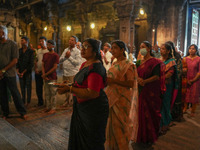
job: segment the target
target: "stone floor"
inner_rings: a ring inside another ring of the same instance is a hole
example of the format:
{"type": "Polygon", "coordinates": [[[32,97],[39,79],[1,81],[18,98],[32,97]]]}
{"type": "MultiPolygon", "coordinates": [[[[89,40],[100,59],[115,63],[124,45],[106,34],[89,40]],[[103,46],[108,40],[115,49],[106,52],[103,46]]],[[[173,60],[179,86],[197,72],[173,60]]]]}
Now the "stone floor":
{"type": "MultiPolygon", "coordinates": [[[[50,115],[43,112],[44,108],[38,108],[33,105],[37,104],[37,100],[35,92],[35,84],[33,80],[32,100],[31,105],[27,108],[28,112],[28,118],[26,121],[20,118],[15,109],[12,102],[10,105],[11,115],[10,113],[10,118],[7,119],[7,122],[1,119],[0,120],[0,150],[11,150],[20,149],[28,150],[26,149],[34,150],[32,149],[55,150],[67,150],[69,131],[70,119],[72,111],[72,107],[63,108],[59,106],[64,102],[64,95],[57,95],[57,103],[58,105],[56,113],[50,115]]],[[[184,115],[184,121],[180,122],[175,122],[175,125],[171,127],[169,131],[164,135],[159,137],[158,141],[150,147],[138,146],[134,146],[134,150],[144,150],[142,149],[152,150],[200,150],[200,105],[197,108],[196,116],[191,118],[188,111],[188,113],[184,115]]],[[[61,77],[59,77],[58,81],[61,81],[61,77]]]]}
{"type": "Polygon", "coordinates": [[[172,126],[168,132],[167,133],[167,134],[160,137],[153,147],[156,150],[200,150],[200,107],[199,105],[197,109],[196,116],[191,118],[189,113],[185,114],[184,115],[184,121],[182,122],[175,122],[175,126],[172,126]]]}

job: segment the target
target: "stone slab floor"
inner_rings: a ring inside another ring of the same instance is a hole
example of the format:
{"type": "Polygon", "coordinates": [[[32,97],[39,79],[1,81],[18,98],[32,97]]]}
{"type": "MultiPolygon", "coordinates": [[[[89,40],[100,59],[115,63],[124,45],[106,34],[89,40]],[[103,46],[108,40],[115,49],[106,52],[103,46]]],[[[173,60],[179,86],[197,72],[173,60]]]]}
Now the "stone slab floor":
{"type": "MultiPolygon", "coordinates": [[[[10,118],[7,119],[8,124],[12,127],[8,127],[10,132],[6,133],[3,127],[0,127],[0,150],[15,149],[32,149],[55,150],[67,150],[69,132],[70,120],[72,108],[70,107],[63,108],[59,106],[64,102],[65,96],[63,95],[57,95],[57,100],[58,108],[56,113],[50,115],[43,112],[44,108],[38,108],[33,106],[37,104],[37,100],[35,92],[35,83],[33,79],[32,98],[31,105],[27,108],[28,112],[28,118],[26,121],[21,119],[17,113],[12,103],[10,103],[10,112],[11,110],[10,118]],[[17,143],[16,140],[22,138],[21,140],[26,141],[25,144],[29,143],[24,148],[17,143]],[[14,131],[13,126],[19,131],[14,131]]],[[[197,108],[196,116],[192,118],[188,114],[184,114],[184,121],[180,122],[175,122],[175,125],[164,135],[159,137],[158,141],[152,146],[147,148],[143,147],[134,146],[134,150],[142,149],[157,150],[200,150],[200,105],[197,108]]],[[[6,126],[1,119],[0,122],[0,126],[6,126]]],[[[61,81],[61,77],[59,77],[58,81],[61,81]]]]}

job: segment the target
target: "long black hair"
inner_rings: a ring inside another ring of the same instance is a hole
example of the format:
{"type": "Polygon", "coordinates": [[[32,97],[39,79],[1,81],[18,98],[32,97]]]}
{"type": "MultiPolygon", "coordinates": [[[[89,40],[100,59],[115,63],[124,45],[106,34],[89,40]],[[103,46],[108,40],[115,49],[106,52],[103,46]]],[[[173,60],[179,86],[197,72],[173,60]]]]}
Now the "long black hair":
{"type": "Polygon", "coordinates": [[[167,42],[163,44],[161,44],[165,46],[165,47],[169,52],[168,58],[167,59],[173,58],[173,50],[171,44],[170,44],[167,42]]]}
{"type": "Polygon", "coordinates": [[[121,48],[119,49],[124,49],[123,56],[126,57],[125,51],[127,51],[127,49],[126,45],[123,41],[119,40],[116,40],[112,42],[111,45],[115,43],[117,45],[121,48]]]}
{"type": "Polygon", "coordinates": [[[196,55],[199,56],[200,56],[199,54],[198,47],[197,45],[193,44],[188,47],[188,51],[186,56],[187,56],[191,55],[189,54],[189,50],[191,46],[195,46],[194,47],[196,51],[196,55]]]}
{"type": "Polygon", "coordinates": [[[154,57],[154,56],[152,52],[152,46],[150,42],[148,41],[144,41],[141,43],[144,43],[150,50],[150,55],[154,57]]]}
{"type": "Polygon", "coordinates": [[[166,43],[170,44],[173,51],[173,54],[177,63],[178,59],[181,59],[181,55],[175,50],[175,46],[173,42],[171,41],[167,41],[166,43]]]}
{"type": "Polygon", "coordinates": [[[96,59],[100,60],[102,64],[101,51],[100,53],[101,43],[103,43],[99,40],[93,39],[94,38],[89,38],[83,41],[84,42],[88,42],[92,47],[92,51],[96,53],[96,59]]]}

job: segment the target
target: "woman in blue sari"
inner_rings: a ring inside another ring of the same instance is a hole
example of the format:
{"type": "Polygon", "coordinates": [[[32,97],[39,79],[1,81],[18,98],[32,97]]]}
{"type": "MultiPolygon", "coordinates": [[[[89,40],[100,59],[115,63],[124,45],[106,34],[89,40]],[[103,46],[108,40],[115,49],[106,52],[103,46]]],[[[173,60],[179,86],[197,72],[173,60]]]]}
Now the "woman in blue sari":
{"type": "Polygon", "coordinates": [[[162,60],[166,66],[165,71],[165,77],[166,91],[163,95],[163,99],[162,103],[161,112],[162,117],[161,118],[161,134],[165,134],[168,129],[169,125],[172,120],[171,111],[171,109],[170,109],[176,97],[178,92],[177,79],[177,72],[175,59],[173,57],[173,53],[171,45],[168,43],[166,43],[161,46],[161,51],[162,60]]]}

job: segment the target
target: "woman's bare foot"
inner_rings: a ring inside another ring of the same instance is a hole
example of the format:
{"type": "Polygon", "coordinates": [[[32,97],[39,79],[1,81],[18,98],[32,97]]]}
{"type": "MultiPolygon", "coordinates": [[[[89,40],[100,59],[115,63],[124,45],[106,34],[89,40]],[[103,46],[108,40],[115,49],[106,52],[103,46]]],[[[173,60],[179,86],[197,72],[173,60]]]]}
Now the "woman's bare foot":
{"type": "Polygon", "coordinates": [[[25,120],[29,119],[28,118],[28,116],[26,115],[22,115],[21,113],[21,118],[25,120]]]}

